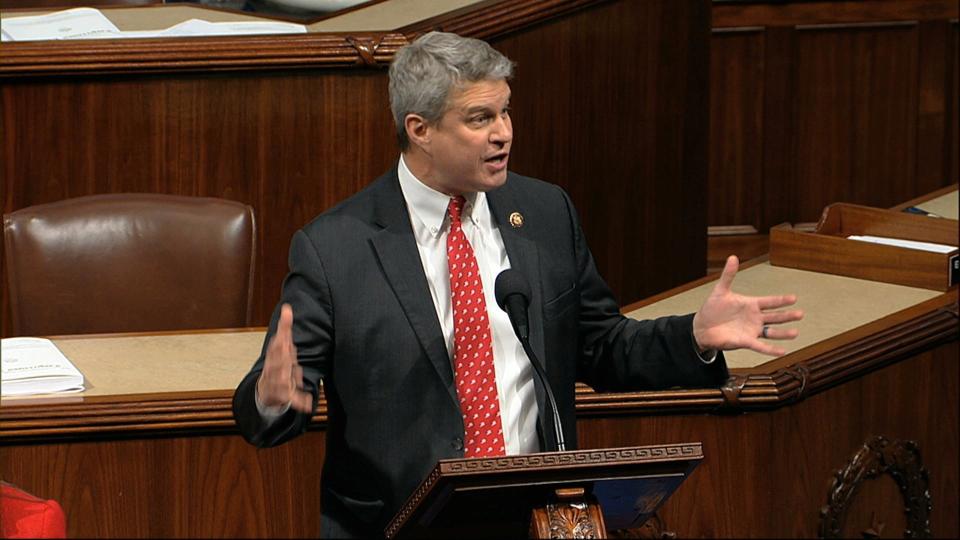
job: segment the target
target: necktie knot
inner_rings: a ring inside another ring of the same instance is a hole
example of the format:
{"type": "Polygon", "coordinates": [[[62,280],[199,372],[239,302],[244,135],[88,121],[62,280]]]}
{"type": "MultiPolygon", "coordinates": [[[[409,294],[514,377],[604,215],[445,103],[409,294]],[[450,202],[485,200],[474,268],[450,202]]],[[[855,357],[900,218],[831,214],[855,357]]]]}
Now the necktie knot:
{"type": "Polygon", "coordinates": [[[448,211],[451,219],[451,223],[460,223],[461,219],[462,211],[465,205],[465,198],[462,196],[458,196],[450,199],[448,207],[448,211]]]}

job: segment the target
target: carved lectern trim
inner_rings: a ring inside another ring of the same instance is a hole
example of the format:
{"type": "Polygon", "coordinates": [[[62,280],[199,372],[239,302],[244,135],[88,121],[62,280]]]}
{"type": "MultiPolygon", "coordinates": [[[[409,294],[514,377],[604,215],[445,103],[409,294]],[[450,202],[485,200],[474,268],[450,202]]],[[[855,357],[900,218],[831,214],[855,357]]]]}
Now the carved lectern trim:
{"type": "Polygon", "coordinates": [[[440,463],[446,473],[471,472],[489,470],[505,471],[527,469],[531,467],[548,468],[563,468],[580,463],[588,464],[656,461],[661,459],[679,457],[698,458],[702,457],[702,447],[698,445],[689,445],[680,444],[633,448],[618,448],[571,452],[558,452],[452,461],[448,463],[440,463]]]}
{"type": "Polygon", "coordinates": [[[582,502],[568,503],[546,504],[546,511],[548,518],[550,538],[592,539],[601,537],[591,521],[587,504],[582,502]]]}
{"type": "MultiPolygon", "coordinates": [[[[820,538],[840,538],[847,512],[862,483],[888,473],[896,482],[905,503],[904,511],[907,519],[907,528],[902,535],[906,538],[928,538],[932,536],[930,528],[929,517],[932,506],[929,488],[929,472],[923,467],[918,445],[912,441],[888,440],[880,435],[866,442],[844,468],[835,472],[833,483],[828,495],[828,503],[820,510],[820,538]]],[[[872,526],[864,534],[879,533],[883,526],[874,514],[872,526]]]]}

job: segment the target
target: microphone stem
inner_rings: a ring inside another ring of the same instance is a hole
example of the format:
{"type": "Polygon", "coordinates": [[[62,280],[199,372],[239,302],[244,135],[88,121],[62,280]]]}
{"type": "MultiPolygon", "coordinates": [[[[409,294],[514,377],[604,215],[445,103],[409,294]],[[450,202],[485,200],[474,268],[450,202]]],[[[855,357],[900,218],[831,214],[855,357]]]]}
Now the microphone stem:
{"type": "Polygon", "coordinates": [[[551,387],[548,382],[540,364],[531,347],[528,338],[521,338],[520,342],[530,361],[534,369],[535,376],[538,378],[546,393],[552,413],[554,428],[558,451],[566,451],[562,425],[556,401],[553,394],[551,387]]]}

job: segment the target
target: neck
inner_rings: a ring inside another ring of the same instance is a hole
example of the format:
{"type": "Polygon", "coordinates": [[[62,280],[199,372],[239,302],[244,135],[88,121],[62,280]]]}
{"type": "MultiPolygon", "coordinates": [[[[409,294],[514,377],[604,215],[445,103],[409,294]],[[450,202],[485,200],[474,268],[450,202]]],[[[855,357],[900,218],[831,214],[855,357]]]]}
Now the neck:
{"type": "Polygon", "coordinates": [[[432,159],[430,155],[421,148],[412,143],[409,148],[402,153],[404,162],[411,173],[422,183],[428,187],[436,191],[452,197],[461,196],[465,196],[466,194],[451,189],[437,181],[432,159]]]}

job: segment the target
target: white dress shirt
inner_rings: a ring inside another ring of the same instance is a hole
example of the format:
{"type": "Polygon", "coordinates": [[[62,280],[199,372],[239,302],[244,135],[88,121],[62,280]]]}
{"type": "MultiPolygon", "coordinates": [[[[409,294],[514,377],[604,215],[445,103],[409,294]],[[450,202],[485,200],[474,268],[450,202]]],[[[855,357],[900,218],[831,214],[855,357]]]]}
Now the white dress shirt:
{"type": "MultiPolygon", "coordinates": [[[[511,455],[537,452],[540,448],[536,429],[538,407],[535,396],[532,368],[506,314],[496,303],[494,288],[496,277],[511,266],[499,230],[491,215],[485,193],[465,195],[467,201],[462,214],[462,229],[473,249],[479,268],[491,329],[494,362],[506,454],[511,455]]],[[[398,174],[424,271],[452,364],[454,352],[454,328],[446,244],[450,223],[447,213],[450,197],[425,185],[410,172],[401,156],[398,167],[398,174]]]]}

